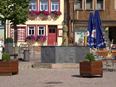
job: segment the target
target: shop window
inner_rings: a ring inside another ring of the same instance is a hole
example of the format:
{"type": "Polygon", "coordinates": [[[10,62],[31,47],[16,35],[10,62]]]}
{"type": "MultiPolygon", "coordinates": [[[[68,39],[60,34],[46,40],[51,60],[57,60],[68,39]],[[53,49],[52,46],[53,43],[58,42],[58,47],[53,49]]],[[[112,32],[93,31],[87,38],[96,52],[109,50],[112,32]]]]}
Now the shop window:
{"type": "Polygon", "coordinates": [[[75,31],[75,45],[80,46],[87,46],[87,28],[85,27],[78,27],[75,31]]]}

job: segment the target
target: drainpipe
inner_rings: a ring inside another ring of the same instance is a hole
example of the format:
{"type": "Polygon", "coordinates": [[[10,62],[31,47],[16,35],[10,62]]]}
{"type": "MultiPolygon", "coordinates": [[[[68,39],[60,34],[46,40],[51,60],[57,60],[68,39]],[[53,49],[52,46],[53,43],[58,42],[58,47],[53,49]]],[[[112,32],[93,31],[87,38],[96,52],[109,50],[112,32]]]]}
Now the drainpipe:
{"type": "Polygon", "coordinates": [[[74,26],[74,0],[69,0],[69,44],[73,44],[74,40],[74,30],[73,32],[74,26]],[[71,24],[71,25],[70,26],[70,24],[71,24]]]}

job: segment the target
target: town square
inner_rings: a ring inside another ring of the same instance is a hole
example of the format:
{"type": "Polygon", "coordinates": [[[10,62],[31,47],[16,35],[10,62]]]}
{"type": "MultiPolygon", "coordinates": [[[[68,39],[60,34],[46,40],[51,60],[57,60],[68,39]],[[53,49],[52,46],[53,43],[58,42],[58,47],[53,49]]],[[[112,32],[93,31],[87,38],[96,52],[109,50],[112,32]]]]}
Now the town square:
{"type": "Polygon", "coordinates": [[[115,87],[116,83],[115,84],[116,78],[116,0],[0,0],[0,87],[115,87]]]}

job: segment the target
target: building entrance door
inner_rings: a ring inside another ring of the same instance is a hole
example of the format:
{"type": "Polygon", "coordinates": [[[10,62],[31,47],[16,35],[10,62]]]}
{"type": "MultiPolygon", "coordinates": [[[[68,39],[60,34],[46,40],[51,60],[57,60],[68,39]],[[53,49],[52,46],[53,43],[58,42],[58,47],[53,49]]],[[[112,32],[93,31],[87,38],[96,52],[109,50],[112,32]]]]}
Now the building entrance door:
{"type": "Polygon", "coordinates": [[[109,30],[109,37],[110,41],[113,41],[113,44],[116,44],[116,27],[110,27],[109,30]]]}
{"type": "Polygon", "coordinates": [[[57,26],[54,26],[50,25],[52,26],[48,26],[48,44],[49,46],[53,46],[56,45],[57,41],[57,26]]]}

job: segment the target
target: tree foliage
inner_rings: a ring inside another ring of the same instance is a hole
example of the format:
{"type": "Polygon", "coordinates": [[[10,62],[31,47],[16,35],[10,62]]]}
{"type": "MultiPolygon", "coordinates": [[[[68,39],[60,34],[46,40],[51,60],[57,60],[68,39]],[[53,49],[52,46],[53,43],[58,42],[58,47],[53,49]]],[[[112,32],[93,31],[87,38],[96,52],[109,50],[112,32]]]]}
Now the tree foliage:
{"type": "Polygon", "coordinates": [[[29,0],[0,0],[0,19],[3,20],[11,20],[9,21],[13,24],[20,24],[25,23],[26,19],[27,21],[28,10],[29,0]]]}
{"type": "MultiPolygon", "coordinates": [[[[7,19],[8,20],[9,20],[12,25],[13,25],[14,31],[14,40],[16,44],[17,42],[17,26],[18,24],[22,24],[25,23],[28,17],[28,11],[29,7],[28,9],[29,5],[29,0],[0,0],[0,21],[1,19],[4,23],[5,26],[7,24],[5,24],[7,19]]],[[[3,36],[6,37],[6,30],[4,30],[5,35],[3,36]]],[[[5,37],[4,39],[6,39],[5,37]]]]}

